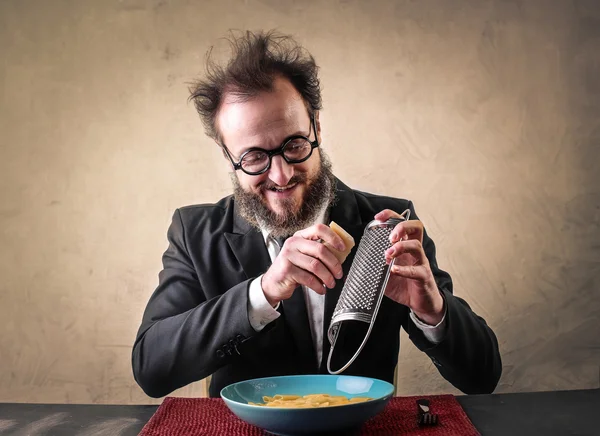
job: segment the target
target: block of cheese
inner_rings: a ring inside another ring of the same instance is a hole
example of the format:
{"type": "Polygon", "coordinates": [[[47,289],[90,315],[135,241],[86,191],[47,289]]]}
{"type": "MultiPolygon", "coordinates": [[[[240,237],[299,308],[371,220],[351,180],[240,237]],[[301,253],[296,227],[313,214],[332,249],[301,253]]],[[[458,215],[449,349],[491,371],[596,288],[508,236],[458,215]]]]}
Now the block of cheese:
{"type": "Polygon", "coordinates": [[[330,228],[342,239],[346,247],[343,251],[338,250],[326,242],[324,243],[327,247],[336,257],[341,263],[343,263],[354,246],[355,244],[353,237],[341,227],[336,223],[333,220],[330,224],[330,228]]]}

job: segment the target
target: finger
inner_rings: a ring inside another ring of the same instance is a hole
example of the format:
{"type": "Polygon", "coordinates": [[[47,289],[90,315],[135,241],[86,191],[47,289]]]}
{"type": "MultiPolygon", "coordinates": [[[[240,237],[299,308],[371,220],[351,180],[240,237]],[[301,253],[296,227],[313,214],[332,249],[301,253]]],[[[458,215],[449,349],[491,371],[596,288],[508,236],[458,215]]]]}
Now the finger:
{"type": "Polygon", "coordinates": [[[428,260],[425,254],[420,241],[412,239],[413,240],[400,241],[396,243],[385,252],[386,259],[394,259],[400,256],[400,255],[408,253],[414,257],[420,265],[428,264],[428,260]]]}
{"type": "Polygon", "coordinates": [[[334,254],[323,244],[319,242],[305,239],[300,237],[292,237],[291,240],[290,247],[306,255],[319,260],[327,268],[330,273],[338,279],[342,279],[343,275],[342,265],[334,254]]]}
{"type": "Polygon", "coordinates": [[[297,267],[296,268],[293,273],[294,280],[297,284],[305,286],[321,295],[326,294],[326,289],[323,284],[321,280],[314,275],[307,271],[297,267]]]}
{"type": "Polygon", "coordinates": [[[391,218],[397,218],[399,219],[403,217],[398,213],[390,209],[385,209],[378,213],[374,216],[374,219],[381,221],[386,221],[391,218]]]}
{"type": "Polygon", "coordinates": [[[346,246],[344,242],[341,237],[337,234],[328,226],[324,224],[317,224],[306,229],[296,232],[294,236],[299,236],[305,239],[317,241],[317,240],[321,240],[326,242],[330,244],[337,249],[341,251],[345,250],[346,246]]]}
{"type": "Polygon", "coordinates": [[[397,224],[390,234],[389,240],[392,244],[403,239],[415,239],[421,242],[423,241],[423,237],[424,229],[422,222],[417,220],[410,221],[404,221],[397,224]]]}
{"type": "Polygon", "coordinates": [[[391,269],[391,273],[398,276],[405,278],[423,281],[427,280],[429,276],[427,269],[424,265],[409,265],[405,266],[401,265],[393,265],[391,269]]]}
{"type": "Polygon", "coordinates": [[[332,273],[319,258],[308,255],[298,250],[292,250],[288,255],[288,259],[292,264],[305,271],[309,272],[315,276],[324,284],[329,288],[333,288],[335,285],[335,278],[332,273]]]}

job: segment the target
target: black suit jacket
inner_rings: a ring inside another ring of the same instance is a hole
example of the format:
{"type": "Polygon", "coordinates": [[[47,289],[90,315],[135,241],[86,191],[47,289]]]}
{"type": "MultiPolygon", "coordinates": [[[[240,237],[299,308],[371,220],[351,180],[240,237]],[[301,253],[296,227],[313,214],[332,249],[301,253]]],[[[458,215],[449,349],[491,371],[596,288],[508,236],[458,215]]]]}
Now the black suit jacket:
{"type": "MultiPolygon", "coordinates": [[[[327,373],[326,364],[329,348],[327,330],[344,282],[338,279],[335,289],[327,291],[325,302],[322,364],[318,366],[311,336],[307,312],[302,292],[297,290],[290,299],[283,302],[278,309],[282,315],[259,333],[253,329],[248,320],[248,288],[252,279],[265,272],[271,263],[262,235],[238,214],[233,197],[229,196],[215,204],[184,207],[175,212],[168,234],[169,246],[163,256],[163,269],[159,275],[159,284],[149,301],[133,348],[132,361],[135,379],[145,392],[152,397],[161,397],[183,386],[211,375],[210,396],[218,396],[221,389],[230,383],[253,378],[278,375],[327,373]]],[[[408,308],[384,297],[375,325],[367,344],[357,359],[344,373],[373,377],[392,382],[399,352],[399,328],[403,327],[415,345],[430,357],[443,377],[465,393],[488,393],[494,390],[501,374],[501,362],[496,337],[484,320],[473,312],[465,301],[452,295],[452,283],[449,275],[437,267],[434,242],[425,234],[423,244],[438,286],[446,302],[446,334],[440,344],[432,345],[410,319],[408,308]]],[[[411,219],[417,219],[412,203],[406,200],[377,196],[353,190],[338,181],[337,200],[328,217],[339,224],[359,241],[365,227],[379,211],[387,208],[400,212],[411,209],[411,219]]],[[[364,335],[361,325],[346,323],[338,338],[333,368],[337,368],[353,354],[364,335]]],[[[346,277],[356,250],[356,246],[342,266],[346,277]]]]}

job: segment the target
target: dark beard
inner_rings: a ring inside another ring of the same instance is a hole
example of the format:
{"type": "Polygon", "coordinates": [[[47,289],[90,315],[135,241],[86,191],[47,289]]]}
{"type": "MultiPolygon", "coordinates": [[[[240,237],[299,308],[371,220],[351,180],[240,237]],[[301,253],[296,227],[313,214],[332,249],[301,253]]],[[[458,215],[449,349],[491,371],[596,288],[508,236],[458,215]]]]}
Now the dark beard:
{"type": "Polygon", "coordinates": [[[307,189],[304,194],[301,205],[298,211],[294,213],[297,208],[296,199],[285,199],[280,203],[284,212],[281,216],[270,209],[264,198],[264,192],[275,185],[268,179],[259,186],[260,193],[248,192],[242,188],[235,173],[230,173],[234,190],[234,199],[238,206],[240,215],[252,225],[258,229],[264,228],[268,229],[273,237],[285,237],[313,225],[323,207],[331,205],[335,198],[336,180],[332,172],[332,165],[326,154],[320,149],[320,166],[319,170],[312,180],[307,180],[307,175],[303,173],[294,176],[290,179],[289,184],[297,183],[307,183],[307,189]]]}

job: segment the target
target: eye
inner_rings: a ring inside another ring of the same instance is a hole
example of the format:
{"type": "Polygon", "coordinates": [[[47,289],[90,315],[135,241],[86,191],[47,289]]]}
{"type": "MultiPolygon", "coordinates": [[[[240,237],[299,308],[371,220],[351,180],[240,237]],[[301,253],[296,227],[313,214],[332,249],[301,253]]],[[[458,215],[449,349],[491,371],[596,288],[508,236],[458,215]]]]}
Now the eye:
{"type": "Polygon", "coordinates": [[[294,139],[287,144],[286,146],[286,150],[288,150],[292,151],[302,149],[306,147],[307,143],[304,139],[299,138],[295,139],[294,139]]]}
{"type": "Polygon", "coordinates": [[[261,164],[268,160],[268,157],[266,153],[261,151],[251,151],[245,155],[242,159],[242,165],[246,166],[250,166],[254,165],[261,164]]]}
{"type": "Polygon", "coordinates": [[[292,140],[286,144],[284,153],[289,159],[296,160],[304,158],[309,153],[311,148],[310,143],[304,139],[300,138],[297,138],[292,140]]]}

